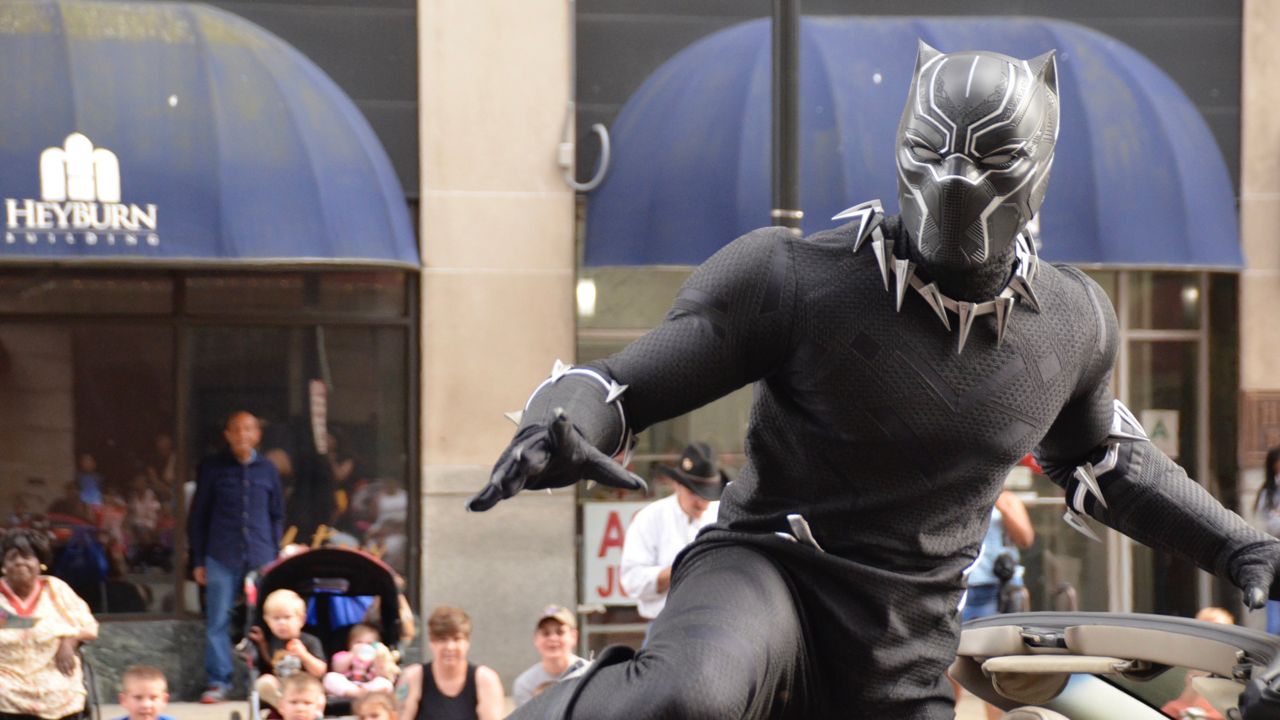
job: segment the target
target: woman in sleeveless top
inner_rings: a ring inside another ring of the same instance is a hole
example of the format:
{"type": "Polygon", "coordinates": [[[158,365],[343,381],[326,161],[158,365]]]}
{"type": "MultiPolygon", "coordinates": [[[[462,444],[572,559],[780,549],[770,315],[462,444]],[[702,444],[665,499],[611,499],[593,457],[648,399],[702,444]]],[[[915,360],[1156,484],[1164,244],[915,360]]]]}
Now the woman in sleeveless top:
{"type": "Polygon", "coordinates": [[[399,720],[496,720],[504,714],[505,706],[504,692],[498,674],[487,666],[470,664],[466,658],[470,647],[471,621],[465,612],[457,608],[441,607],[435,610],[428,620],[428,641],[432,654],[432,662],[405,668],[400,681],[407,693],[399,720]]]}

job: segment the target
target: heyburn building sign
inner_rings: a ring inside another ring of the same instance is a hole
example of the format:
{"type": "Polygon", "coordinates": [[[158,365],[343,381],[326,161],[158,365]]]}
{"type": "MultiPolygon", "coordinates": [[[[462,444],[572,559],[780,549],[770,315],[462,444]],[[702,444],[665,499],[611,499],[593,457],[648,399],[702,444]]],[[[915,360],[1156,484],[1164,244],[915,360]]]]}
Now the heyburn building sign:
{"type": "Polygon", "coordinates": [[[40,200],[4,198],[6,227],[4,244],[97,245],[135,247],[141,245],[158,248],[160,241],[157,223],[157,205],[122,204],[119,160],[115,154],[104,148],[94,148],[89,138],[80,133],[73,133],[66,138],[63,147],[46,148],[39,157],[40,185],[40,200]]]}

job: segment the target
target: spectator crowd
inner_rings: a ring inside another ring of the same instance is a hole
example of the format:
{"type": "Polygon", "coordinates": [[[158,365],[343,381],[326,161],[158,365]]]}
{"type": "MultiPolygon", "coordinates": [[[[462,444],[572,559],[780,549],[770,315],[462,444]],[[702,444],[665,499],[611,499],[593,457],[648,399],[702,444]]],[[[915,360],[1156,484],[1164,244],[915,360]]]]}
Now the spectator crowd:
{"type": "MultiPolygon", "coordinates": [[[[401,652],[415,637],[415,623],[398,574],[381,564],[398,585],[397,607],[383,615],[380,596],[350,599],[345,606],[310,589],[277,588],[265,596],[234,651],[231,643],[233,603],[248,573],[309,548],[290,543],[283,526],[293,468],[286,453],[257,453],[262,434],[258,418],[242,410],[228,417],[224,427],[225,451],[200,464],[186,525],[193,578],[206,589],[207,634],[205,667],[209,685],[200,701],[213,704],[225,700],[231,687],[233,654],[237,649],[249,669],[250,685],[270,717],[313,720],[335,704],[362,720],[454,718],[497,719],[507,710],[507,695],[496,671],[470,659],[472,620],[461,608],[438,606],[426,620],[430,661],[401,667],[401,652]],[[340,647],[307,631],[320,627],[319,602],[330,603],[323,615],[340,635],[340,647]],[[384,634],[386,617],[399,621],[384,634]]],[[[123,484],[102,476],[92,453],[80,454],[75,477],[43,514],[26,513],[21,506],[0,530],[0,630],[0,649],[0,718],[67,719],[86,711],[87,686],[78,645],[97,639],[99,614],[125,596],[108,581],[152,568],[172,570],[176,510],[172,442],[164,435],[156,437],[154,458],[123,484]]],[[[661,612],[675,556],[716,518],[718,499],[730,480],[706,443],[691,443],[673,467],[658,467],[675,492],[639,511],[627,531],[622,563],[623,582],[646,620],[661,612]]],[[[1015,572],[1001,572],[1000,561],[1016,569],[1018,549],[1026,549],[1035,537],[1025,508],[1007,491],[996,504],[983,550],[970,575],[965,618],[1005,611],[1003,588],[1022,589],[1015,572]]],[[[531,642],[538,660],[514,678],[510,696],[519,707],[552,685],[590,665],[580,656],[577,614],[563,605],[549,605],[533,620],[531,642]]],[[[396,483],[350,485],[354,465],[337,456],[337,441],[330,438],[328,461],[341,486],[334,507],[355,502],[376,512],[364,514],[362,532],[374,537],[393,527],[403,534],[408,498],[396,483]]],[[[162,670],[139,664],[124,671],[118,697],[130,720],[167,720],[168,684],[162,670]]],[[[1274,533],[1279,527],[1280,447],[1268,454],[1266,479],[1257,499],[1257,512],[1274,533]]],[[[1204,708],[1187,678],[1187,688],[1170,706],[1204,708]]],[[[1201,620],[1233,623],[1230,613],[1209,607],[1201,620]]],[[[346,530],[338,526],[315,535],[322,542],[341,541],[346,530]]]]}

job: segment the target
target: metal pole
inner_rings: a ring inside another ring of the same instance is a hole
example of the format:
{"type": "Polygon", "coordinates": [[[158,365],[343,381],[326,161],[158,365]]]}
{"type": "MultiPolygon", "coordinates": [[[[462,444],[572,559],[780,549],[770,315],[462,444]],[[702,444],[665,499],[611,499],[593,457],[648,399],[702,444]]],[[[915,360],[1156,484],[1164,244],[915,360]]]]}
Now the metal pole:
{"type": "Polygon", "coordinates": [[[799,58],[800,0],[774,0],[772,31],[772,206],[771,217],[774,225],[790,228],[798,236],[803,215],[800,209],[799,188],[799,58]]]}

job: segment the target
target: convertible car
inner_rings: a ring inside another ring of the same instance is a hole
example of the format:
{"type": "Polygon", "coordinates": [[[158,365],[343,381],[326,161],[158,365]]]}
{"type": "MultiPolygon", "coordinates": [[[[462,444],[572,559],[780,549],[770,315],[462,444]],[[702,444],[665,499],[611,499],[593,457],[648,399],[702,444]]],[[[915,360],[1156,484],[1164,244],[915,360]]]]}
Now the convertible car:
{"type": "Polygon", "coordinates": [[[1004,711],[1006,720],[1142,720],[1223,718],[1241,720],[1270,720],[1280,717],[1280,637],[1235,626],[1206,623],[1183,618],[1140,614],[1034,612],[991,616],[964,624],[957,659],[950,669],[953,677],[972,693],[1004,711]]]}

